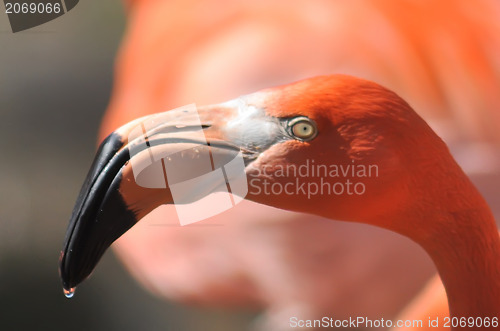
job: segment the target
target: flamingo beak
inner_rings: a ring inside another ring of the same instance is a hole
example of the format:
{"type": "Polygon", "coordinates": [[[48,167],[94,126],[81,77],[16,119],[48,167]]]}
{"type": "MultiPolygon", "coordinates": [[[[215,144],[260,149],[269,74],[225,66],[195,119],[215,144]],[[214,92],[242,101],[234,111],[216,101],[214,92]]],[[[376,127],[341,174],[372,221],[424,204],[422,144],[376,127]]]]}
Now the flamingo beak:
{"type": "Polygon", "coordinates": [[[202,185],[192,186],[180,194],[173,194],[173,185],[199,177],[241,157],[241,173],[235,172],[232,176],[245,175],[245,167],[258,157],[260,153],[276,143],[287,138],[280,119],[266,115],[263,109],[248,104],[243,97],[227,103],[197,109],[194,105],[134,120],[109,135],[100,146],[76,202],[69,224],[60,258],[60,274],[65,292],[70,295],[74,288],[89,276],[108,247],[143,217],[160,205],[193,202],[209,194],[229,187],[230,179],[204,181],[202,185]]]}

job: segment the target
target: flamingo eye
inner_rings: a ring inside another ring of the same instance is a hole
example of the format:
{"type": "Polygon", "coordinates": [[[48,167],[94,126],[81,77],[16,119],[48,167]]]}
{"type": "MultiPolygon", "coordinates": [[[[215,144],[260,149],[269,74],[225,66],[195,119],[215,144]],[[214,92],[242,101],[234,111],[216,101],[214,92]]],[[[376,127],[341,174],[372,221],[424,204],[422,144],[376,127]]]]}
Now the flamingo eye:
{"type": "Polygon", "coordinates": [[[302,141],[307,141],[311,140],[316,137],[317,133],[317,127],[313,121],[305,117],[293,118],[289,123],[289,127],[292,135],[302,141]]]}

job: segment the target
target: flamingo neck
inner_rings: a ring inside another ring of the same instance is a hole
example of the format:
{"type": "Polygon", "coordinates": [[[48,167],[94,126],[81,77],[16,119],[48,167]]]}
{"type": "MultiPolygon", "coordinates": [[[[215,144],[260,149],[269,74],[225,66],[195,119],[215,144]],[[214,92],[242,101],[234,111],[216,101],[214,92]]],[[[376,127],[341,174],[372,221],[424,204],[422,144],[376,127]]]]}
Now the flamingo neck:
{"type": "Polygon", "coordinates": [[[413,231],[413,239],[419,243],[428,253],[434,261],[447,293],[451,317],[500,317],[500,236],[493,215],[485,200],[458,166],[454,175],[449,172],[442,178],[451,179],[450,183],[443,181],[439,183],[440,189],[427,196],[425,204],[427,211],[419,211],[421,221],[426,222],[426,226],[417,231],[413,231]],[[436,208],[428,208],[432,204],[436,208]]]}
{"type": "Polygon", "coordinates": [[[456,224],[467,222],[475,226],[462,226],[451,229],[444,235],[424,244],[424,247],[434,261],[447,292],[450,311],[450,316],[463,317],[500,317],[500,241],[497,229],[489,210],[480,210],[451,215],[456,224]]]}

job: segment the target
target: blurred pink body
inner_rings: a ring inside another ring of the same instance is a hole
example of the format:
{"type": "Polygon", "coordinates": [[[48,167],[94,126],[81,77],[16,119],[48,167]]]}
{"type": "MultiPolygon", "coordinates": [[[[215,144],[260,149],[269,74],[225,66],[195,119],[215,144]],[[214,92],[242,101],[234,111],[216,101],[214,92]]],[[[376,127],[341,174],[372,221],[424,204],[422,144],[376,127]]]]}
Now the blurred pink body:
{"type": "MultiPolygon", "coordinates": [[[[345,73],[373,80],[395,91],[404,98],[451,143],[460,140],[475,140],[500,143],[500,96],[500,4],[495,1],[412,1],[408,0],[346,1],[167,1],[145,0],[129,3],[129,26],[117,63],[113,96],[102,126],[101,138],[124,123],[145,114],[163,111],[194,102],[200,105],[224,101],[263,88],[321,74],[345,73]]],[[[155,294],[174,300],[227,306],[246,305],[266,308],[267,314],[261,327],[273,330],[285,329],[290,317],[307,318],[363,316],[374,318],[394,319],[419,291],[435,271],[431,262],[417,245],[398,235],[368,226],[323,220],[313,216],[290,213],[245,201],[232,210],[192,226],[179,227],[173,207],[161,207],[148,216],[121,238],[114,247],[132,274],[155,294]]],[[[410,316],[420,310],[406,311],[410,316]]]]}

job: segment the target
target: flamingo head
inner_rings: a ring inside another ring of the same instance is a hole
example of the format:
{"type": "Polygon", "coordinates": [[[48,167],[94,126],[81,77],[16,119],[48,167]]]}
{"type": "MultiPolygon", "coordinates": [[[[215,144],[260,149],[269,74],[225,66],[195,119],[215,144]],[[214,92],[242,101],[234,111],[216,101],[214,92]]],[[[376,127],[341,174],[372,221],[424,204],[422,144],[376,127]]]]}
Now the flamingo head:
{"type": "Polygon", "coordinates": [[[230,189],[250,200],[284,209],[315,214],[334,219],[369,223],[403,232],[394,217],[388,217],[408,208],[408,202],[419,189],[414,170],[435,167],[434,150],[445,146],[406,102],[392,92],[372,82],[344,75],[333,75],[313,78],[262,91],[220,104],[198,108],[185,108],[137,119],[116,130],[102,143],[74,208],[60,260],[60,272],[65,290],[73,289],[90,274],[106,249],[118,238],[149,212],[161,204],[193,202],[213,192],[230,189]],[[174,194],[173,188],[192,179],[204,177],[203,185],[174,194]],[[226,168],[222,180],[202,176],[221,168],[226,168]],[[241,184],[241,174],[246,180],[245,189],[238,191],[231,184],[235,181],[241,184]],[[227,165],[239,157],[241,167],[228,169],[227,165]]]}

